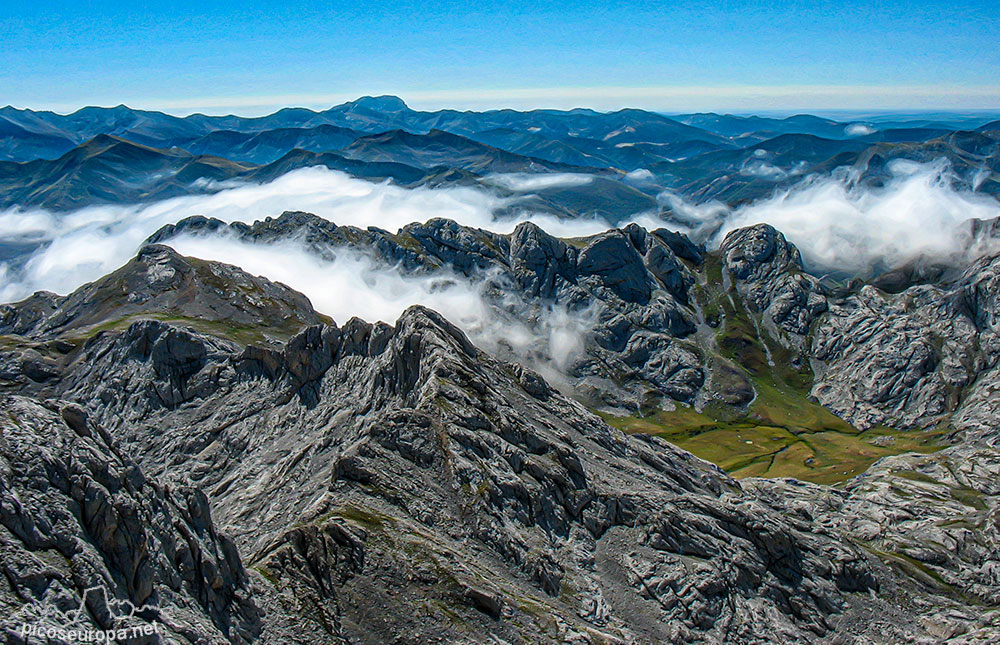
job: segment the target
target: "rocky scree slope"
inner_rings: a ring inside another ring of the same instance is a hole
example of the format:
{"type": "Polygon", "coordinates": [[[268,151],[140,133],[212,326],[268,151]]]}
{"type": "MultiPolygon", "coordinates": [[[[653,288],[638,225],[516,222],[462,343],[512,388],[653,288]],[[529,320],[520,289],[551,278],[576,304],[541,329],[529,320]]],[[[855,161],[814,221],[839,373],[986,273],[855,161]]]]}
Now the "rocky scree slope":
{"type": "MultiPolygon", "coordinates": [[[[182,605],[205,631],[177,636],[182,640],[380,642],[407,637],[421,641],[480,642],[490,634],[512,642],[726,642],[811,642],[855,636],[885,643],[909,638],[932,643],[940,623],[971,634],[988,629],[988,604],[971,605],[896,570],[863,542],[848,538],[801,504],[791,512],[767,494],[744,488],[715,467],[654,437],[621,434],[523,366],[494,359],[474,346],[462,332],[429,309],[411,307],[394,326],[351,320],[341,325],[314,322],[310,308],[298,308],[300,330],[283,343],[273,339],[288,330],[287,313],[303,296],[230,267],[181,257],[166,247],[150,246],[118,273],[84,288],[108,299],[37,297],[4,310],[3,385],[13,427],[42,423],[69,438],[17,453],[18,467],[48,464],[47,450],[62,464],[80,441],[106,461],[105,453],[131,455],[150,484],[102,482],[133,497],[137,514],[186,516],[159,497],[188,485],[204,492],[215,521],[193,491],[190,495],[208,553],[229,553],[226,573],[207,578],[223,601],[205,602],[199,577],[168,574],[181,558],[168,547],[170,533],[107,547],[114,555],[67,550],[70,563],[100,560],[119,595],[163,608],[182,605]],[[261,344],[219,324],[201,329],[183,319],[162,320],[161,306],[192,312],[241,285],[264,309],[249,305],[238,315],[260,315],[261,344]],[[76,316],[88,322],[91,305],[125,317],[104,324],[74,325],[76,316]],[[923,624],[915,620],[929,606],[949,616],[923,624]],[[152,303],[147,314],[125,307],[152,303]],[[220,535],[215,524],[234,537],[232,544],[220,535]]],[[[100,545],[104,539],[78,504],[56,498],[44,508],[66,509],[59,526],[69,541],[100,545]]],[[[20,491],[3,496],[8,545],[38,559],[44,545],[6,520],[9,507],[25,497],[20,491]]],[[[63,579],[53,572],[34,581],[36,598],[63,579]]],[[[11,485],[28,488],[37,480],[12,468],[11,485]]],[[[997,583],[985,577],[975,591],[985,596],[997,583]]]]}

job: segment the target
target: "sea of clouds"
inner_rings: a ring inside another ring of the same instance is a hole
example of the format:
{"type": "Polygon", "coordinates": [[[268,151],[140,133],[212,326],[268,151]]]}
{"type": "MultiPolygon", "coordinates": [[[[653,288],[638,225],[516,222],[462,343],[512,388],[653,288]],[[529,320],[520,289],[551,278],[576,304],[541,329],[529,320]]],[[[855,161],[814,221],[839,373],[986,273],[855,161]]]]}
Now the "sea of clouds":
{"type": "MultiPolygon", "coordinates": [[[[146,238],[161,227],[192,215],[211,217],[227,222],[252,222],[293,210],[308,211],[340,225],[372,226],[395,231],[407,224],[437,217],[451,219],[463,224],[504,233],[512,231],[519,222],[531,220],[554,235],[569,237],[593,235],[610,227],[604,220],[589,218],[569,220],[542,213],[525,213],[498,221],[492,214],[511,202],[487,190],[471,187],[406,189],[389,183],[371,183],[321,166],[296,170],[266,184],[235,184],[211,194],[179,197],[147,204],[119,206],[92,206],[68,213],[55,213],[40,209],[10,209],[0,213],[0,245],[36,243],[39,248],[15,273],[10,263],[0,264],[9,273],[0,288],[0,301],[6,302],[22,298],[39,289],[64,294],[117,268],[133,256],[146,238]]],[[[204,248],[205,259],[218,259],[222,249],[204,248]]]]}
{"type": "MultiPolygon", "coordinates": [[[[132,258],[146,239],[163,226],[195,214],[230,222],[250,223],[291,210],[309,211],[337,224],[397,230],[409,223],[440,217],[504,233],[529,220],[554,234],[566,237],[589,236],[610,228],[606,221],[586,218],[567,220],[540,213],[525,213],[498,221],[492,214],[510,203],[489,191],[473,187],[405,189],[388,183],[372,183],[321,167],[293,171],[267,184],[231,184],[214,194],[182,197],[141,205],[88,207],[69,213],[13,209],[0,213],[0,244],[15,248],[34,243],[38,249],[28,257],[0,263],[0,302],[17,301],[40,289],[65,294],[114,270],[132,258]]],[[[465,330],[476,343],[488,351],[528,363],[556,382],[582,347],[584,334],[592,327],[596,311],[570,312],[556,305],[542,307],[517,301],[517,293],[503,301],[485,296],[489,276],[474,280],[445,271],[432,275],[410,275],[396,267],[379,264],[363,253],[341,248],[333,260],[318,257],[294,239],[267,245],[248,243],[224,234],[205,237],[182,235],[167,242],[183,255],[225,262],[292,287],[308,296],[316,309],[342,323],[352,317],[393,322],[409,305],[428,305],[465,330]],[[521,316],[503,313],[518,310],[521,316]]],[[[535,188],[578,183],[576,178],[561,177],[534,183],[535,188]]],[[[522,185],[526,179],[516,175],[506,183],[522,185]]]]}
{"type": "Polygon", "coordinates": [[[718,247],[728,233],[739,228],[764,223],[774,226],[801,250],[807,269],[817,274],[828,273],[870,276],[875,270],[899,266],[919,257],[956,261],[969,258],[967,254],[996,251],[994,245],[978,246],[970,250],[968,220],[1000,218],[1000,202],[994,197],[973,191],[984,179],[981,173],[974,176],[972,190],[964,188],[945,160],[922,164],[898,158],[888,164],[888,178],[882,185],[872,186],[858,181],[858,176],[844,168],[828,176],[810,175],[764,199],[734,208],[716,201],[694,204],[667,190],[657,197],[673,225],[711,248],[718,247]]]}
{"type": "MultiPolygon", "coordinates": [[[[466,225],[507,234],[521,221],[532,221],[555,236],[586,237],[611,227],[598,218],[561,219],[549,214],[525,212],[498,220],[494,212],[510,212],[511,199],[479,186],[405,189],[388,183],[372,183],[321,167],[296,170],[267,184],[235,184],[211,194],[182,197],[141,205],[88,207],[69,213],[15,209],[0,212],[0,250],[34,244],[38,248],[29,256],[0,262],[0,302],[16,301],[40,289],[64,294],[119,267],[133,256],[146,238],[161,227],[192,215],[249,223],[290,210],[309,211],[340,225],[373,226],[394,231],[407,224],[442,216],[466,225]]],[[[660,194],[664,220],[656,213],[637,213],[632,219],[647,228],[662,226],[684,231],[713,247],[733,229],[759,223],[771,223],[800,248],[809,270],[863,273],[874,265],[893,266],[919,255],[948,256],[963,252],[962,222],[972,218],[987,219],[1000,216],[1000,201],[957,186],[946,162],[923,164],[899,161],[890,164],[891,177],[880,187],[861,186],[847,173],[824,177],[808,177],[769,198],[734,209],[718,203],[692,204],[671,193],[660,194]]],[[[391,266],[377,266],[366,256],[341,252],[333,263],[318,259],[293,242],[267,248],[222,237],[198,238],[184,237],[170,242],[183,254],[227,262],[284,283],[306,294],[318,309],[342,322],[351,316],[392,322],[409,305],[422,304],[438,310],[471,332],[490,329],[496,312],[483,301],[481,283],[450,275],[412,277],[391,266]]],[[[536,321],[524,336],[536,339],[541,332],[552,347],[574,346],[578,327],[566,312],[552,312],[543,322],[536,321]]],[[[549,177],[493,176],[492,183],[527,191],[553,186],[581,185],[590,180],[576,175],[556,174],[549,177]]],[[[552,349],[551,354],[565,356],[568,351],[552,349]]]]}

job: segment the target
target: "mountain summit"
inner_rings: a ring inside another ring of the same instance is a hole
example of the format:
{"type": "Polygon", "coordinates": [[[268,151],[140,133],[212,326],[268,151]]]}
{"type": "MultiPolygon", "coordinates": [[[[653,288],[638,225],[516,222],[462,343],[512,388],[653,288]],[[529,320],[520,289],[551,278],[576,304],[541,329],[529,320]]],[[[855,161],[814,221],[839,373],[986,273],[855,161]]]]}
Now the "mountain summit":
{"type": "Polygon", "coordinates": [[[365,96],[349,102],[331,109],[350,108],[358,108],[368,110],[374,112],[385,112],[389,113],[409,111],[409,108],[401,98],[391,95],[383,95],[379,96],[365,96]]]}

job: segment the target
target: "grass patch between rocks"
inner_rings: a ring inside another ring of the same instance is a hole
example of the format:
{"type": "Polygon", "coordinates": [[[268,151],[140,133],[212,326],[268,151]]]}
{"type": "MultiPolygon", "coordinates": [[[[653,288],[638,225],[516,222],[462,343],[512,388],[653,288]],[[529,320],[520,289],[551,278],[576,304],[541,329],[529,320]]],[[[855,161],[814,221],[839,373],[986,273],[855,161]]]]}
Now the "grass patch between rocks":
{"type": "Polygon", "coordinates": [[[736,422],[720,421],[690,408],[680,407],[674,411],[660,411],[644,416],[617,416],[599,413],[609,424],[625,432],[652,434],[719,466],[735,477],[790,477],[822,484],[832,484],[846,480],[864,471],[873,463],[883,457],[910,452],[931,453],[942,447],[943,430],[908,431],[881,427],[861,431],[828,413],[840,423],[831,423],[823,413],[815,412],[799,416],[789,409],[769,415],[764,419],[742,419],[736,422]]]}

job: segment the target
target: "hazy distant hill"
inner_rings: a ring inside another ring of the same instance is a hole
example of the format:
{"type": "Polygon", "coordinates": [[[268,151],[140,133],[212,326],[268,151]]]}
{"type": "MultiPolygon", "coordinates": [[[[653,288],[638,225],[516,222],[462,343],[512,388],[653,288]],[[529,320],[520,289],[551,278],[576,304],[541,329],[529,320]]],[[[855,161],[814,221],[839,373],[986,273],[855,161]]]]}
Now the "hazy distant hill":
{"type": "Polygon", "coordinates": [[[0,162],[0,206],[39,206],[57,209],[67,209],[95,203],[132,202],[170,197],[191,192],[193,183],[199,179],[229,179],[249,169],[244,166],[218,157],[194,155],[180,149],[162,150],[141,145],[116,137],[102,134],[54,160],[38,160],[24,163],[0,162]]]}
{"type": "Polygon", "coordinates": [[[230,130],[217,130],[192,140],[179,139],[169,142],[196,154],[209,154],[226,157],[235,161],[262,164],[270,163],[280,158],[291,150],[300,149],[315,152],[323,152],[342,148],[364,134],[358,131],[327,124],[307,128],[279,128],[257,132],[242,132],[230,130]]]}
{"type": "Polygon", "coordinates": [[[479,143],[467,138],[440,130],[433,130],[426,134],[414,134],[399,129],[381,134],[365,136],[356,140],[344,149],[344,154],[355,159],[374,162],[395,162],[423,168],[450,167],[478,173],[492,173],[558,171],[573,170],[572,166],[520,155],[479,143]]]}
{"type": "Polygon", "coordinates": [[[262,117],[189,115],[185,118],[120,106],[109,108],[87,107],[67,115],[5,107],[0,112],[0,205],[43,206],[62,210],[88,204],[142,201],[206,190],[205,180],[239,178],[262,182],[296,168],[319,165],[374,181],[391,180],[404,185],[476,182],[491,174],[568,172],[599,175],[601,180],[533,191],[534,197],[519,195],[519,204],[570,215],[599,213],[614,219],[637,210],[656,209],[654,195],[667,187],[695,201],[714,199],[734,203],[763,197],[810,174],[831,172],[836,167],[851,166],[861,180],[878,183],[888,178],[888,163],[897,157],[925,163],[946,158],[959,180],[982,192],[997,193],[997,121],[939,114],[892,119],[886,116],[840,121],[805,114],[782,118],[705,113],[670,117],[634,108],[605,113],[584,109],[566,110],[416,111],[395,96],[365,97],[320,111],[290,107],[262,117]],[[955,130],[947,123],[976,124],[978,131],[955,130]]]}
{"type": "Polygon", "coordinates": [[[131,203],[204,192],[212,188],[205,180],[221,181],[238,178],[261,182],[270,181],[292,170],[310,166],[323,166],[367,179],[379,180],[392,179],[401,184],[417,183],[429,175],[428,171],[399,163],[369,162],[347,158],[334,153],[318,153],[294,149],[268,165],[241,164],[212,155],[196,155],[181,149],[157,149],[107,135],[100,135],[54,160],[38,160],[24,163],[0,162],[0,206],[42,207],[58,210],[66,210],[92,204],[131,203]]]}

